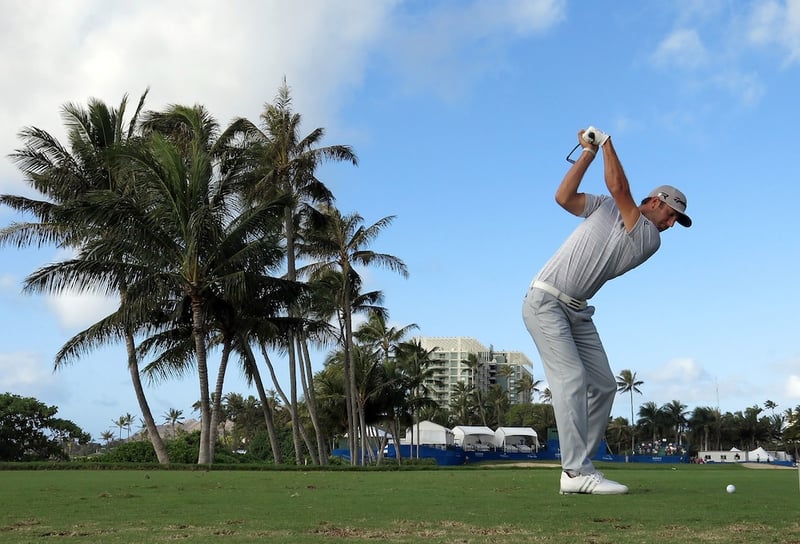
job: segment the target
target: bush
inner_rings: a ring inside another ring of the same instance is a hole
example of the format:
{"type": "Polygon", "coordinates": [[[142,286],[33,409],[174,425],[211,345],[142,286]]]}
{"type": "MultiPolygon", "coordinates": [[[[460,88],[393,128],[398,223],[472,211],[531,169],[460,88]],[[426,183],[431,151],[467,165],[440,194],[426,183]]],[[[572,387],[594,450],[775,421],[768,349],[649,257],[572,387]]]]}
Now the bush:
{"type": "Polygon", "coordinates": [[[199,443],[194,442],[190,439],[185,439],[193,435],[185,435],[169,441],[165,444],[169,457],[170,463],[185,464],[189,464],[196,463],[199,455],[199,443]]]}
{"type": "Polygon", "coordinates": [[[158,461],[153,445],[148,441],[134,441],[124,443],[105,454],[95,456],[91,460],[92,462],[113,463],[157,463],[158,461]]]}

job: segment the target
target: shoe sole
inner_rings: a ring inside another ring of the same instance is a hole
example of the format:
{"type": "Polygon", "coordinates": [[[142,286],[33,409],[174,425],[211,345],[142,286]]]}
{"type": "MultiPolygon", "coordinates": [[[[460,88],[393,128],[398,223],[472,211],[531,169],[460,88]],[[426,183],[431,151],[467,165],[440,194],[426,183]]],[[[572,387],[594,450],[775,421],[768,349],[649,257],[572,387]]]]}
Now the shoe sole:
{"type": "Polygon", "coordinates": [[[628,491],[597,493],[590,492],[568,491],[559,491],[559,495],[618,495],[627,494],[628,491]]]}

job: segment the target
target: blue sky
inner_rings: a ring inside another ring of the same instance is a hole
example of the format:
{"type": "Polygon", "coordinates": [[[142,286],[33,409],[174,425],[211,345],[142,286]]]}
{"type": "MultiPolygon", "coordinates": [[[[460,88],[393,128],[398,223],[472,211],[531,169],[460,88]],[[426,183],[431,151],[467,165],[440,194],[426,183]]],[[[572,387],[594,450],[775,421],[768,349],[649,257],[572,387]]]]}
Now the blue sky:
{"type": "MultiPolygon", "coordinates": [[[[363,271],[370,289],[383,289],[393,325],[417,324],[424,336],[470,336],[497,349],[524,351],[534,362],[534,377],[544,380],[535,347],[521,321],[521,300],[529,281],[579,221],[556,206],[552,196],[569,164],[564,160],[580,128],[592,124],[611,134],[637,199],[664,182],[685,191],[694,226],[664,232],[661,250],[643,266],[607,284],[593,300],[596,322],[615,372],[631,368],[644,383],[634,402],[681,403],[735,411],[773,400],[780,411],[800,405],[800,349],[796,340],[798,231],[791,209],[799,182],[795,157],[800,128],[796,94],[800,88],[800,1],[625,1],[609,3],[549,0],[443,1],[146,1],[16,2],[1,0],[0,67],[6,82],[0,90],[0,152],[5,156],[19,146],[18,130],[35,125],[63,138],[59,113],[61,105],[94,97],[116,105],[126,92],[134,102],[149,85],[149,110],[173,103],[204,103],[223,125],[238,115],[255,120],[286,77],[305,132],[325,127],[324,144],[352,144],[360,166],[326,165],[319,172],[344,212],[358,211],[368,224],[391,214],[397,218],[372,249],[402,257],[411,272],[408,280],[382,270],[363,271]]],[[[106,348],[54,374],[53,355],[68,338],[110,311],[109,301],[86,295],[30,296],[20,294],[22,279],[37,267],[62,257],[55,248],[25,249],[2,247],[0,257],[0,390],[39,398],[98,438],[123,413],[139,414],[121,348],[106,348]]],[[[191,417],[191,404],[198,399],[196,376],[152,385],[146,391],[157,420],[172,407],[191,417]]],[[[0,160],[0,193],[30,194],[8,158],[0,160]]],[[[602,161],[595,161],[581,188],[588,192],[603,193],[602,161]]],[[[227,390],[250,394],[235,371],[229,373],[227,390]]],[[[629,398],[619,396],[613,414],[629,415],[629,398]]],[[[19,218],[0,208],[0,225],[19,218]]]]}

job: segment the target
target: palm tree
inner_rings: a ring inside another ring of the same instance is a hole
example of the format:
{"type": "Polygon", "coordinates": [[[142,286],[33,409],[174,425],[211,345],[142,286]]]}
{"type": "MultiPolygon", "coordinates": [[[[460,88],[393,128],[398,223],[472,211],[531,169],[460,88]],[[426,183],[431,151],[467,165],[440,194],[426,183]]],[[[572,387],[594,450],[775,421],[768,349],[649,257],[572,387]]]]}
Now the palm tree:
{"type": "MultiPolygon", "coordinates": [[[[357,158],[351,147],[342,145],[318,146],[324,136],[324,129],[318,128],[302,138],[299,133],[302,116],[292,111],[289,87],[284,79],[274,103],[265,105],[260,127],[244,118],[235,121],[226,133],[242,135],[246,141],[247,156],[251,177],[242,188],[244,197],[250,202],[257,202],[285,195],[289,196],[283,210],[283,235],[286,246],[286,278],[290,281],[297,281],[298,244],[305,224],[315,212],[314,205],[333,203],[333,195],[315,175],[317,167],[324,161],[345,161],[357,165],[357,158]]],[[[297,373],[298,368],[304,384],[312,379],[311,361],[302,358],[300,345],[306,343],[304,331],[290,328],[285,331],[286,337],[282,347],[289,358],[290,398],[289,406],[293,419],[293,436],[296,453],[296,463],[300,463],[300,433],[298,416],[297,373]]],[[[319,437],[318,443],[320,460],[325,460],[322,432],[316,413],[316,405],[313,388],[304,387],[303,391],[312,423],[319,437]]],[[[289,318],[296,318],[302,313],[298,304],[289,307],[289,318]]]]}
{"type": "Polygon", "coordinates": [[[534,392],[539,392],[538,386],[541,384],[541,380],[534,380],[531,374],[523,372],[515,385],[513,390],[516,394],[520,395],[524,404],[531,404],[534,392]]]}
{"type": "Polygon", "coordinates": [[[467,358],[460,361],[461,365],[465,366],[464,371],[467,375],[467,385],[477,387],[477,375],[480,369],[483,365],[483,363],[476,353],[468,353],[467,358]]]}
{"type": "MultiPolygon", "coordinates": [[[[139,201],[117,203],[118,221],[137,243],[125,248],[129,260],[138,264],[135,289],[171,312],[158,327],[167,333],[150,344],[148,348],[171,348],[161,352],[157,362],[171,366],[168,372],[181,373],[192,362],[196,365],[200,389],[201,440],[198,464],[211,464],[215,434],[211,421],[219,414],[220,394],[216,394],[213,408],[210,391],[207,355],[213,329],[220,329],[225,315],[261,294],[265,264],[274,262],[277,249],[274,234],[276,213],[281,204],[271,201],[255,206],[244,206],[236,195],[241,167],[233,158],[235,154],[226,141],[217,138],[218,125],[203,107],[172,106],[164,112],[150,114],[142,124],[148,139],[144,145],[125,150],[120,156],[131,162],[143,188],[139,201]]],[[[215,392],[220,393],[227,359],[223,358],[215,392]]],[[[223,345],[230,349],[231,336],[223,336],[223,345]]]]}
{"type": "Polygon", "coordinates": [[[633,454],[635,450],[635,425],[634,412],[633,393],[641,393],[639,386],[643,385],[643,381],[637,379],[636,373],[628,369],[624,369],[616,378],[617,388],[618,393],[630,393],[630,397],[631,417],[630,421],[631,427],[631,453],[633,454]]]}
{"type": "Polygon", "coordinates": [[[511,390],[512,383],[512,379],[516,375],[516,371],[515,367],[510,364],[506,363],[499,366],[497,370],[497,375],[505,378],[506,384],[506,390],[511,390]]]}
{"type": "Polygon", "coordinates": [[[171,408],[163,415],[165,424],[169,424],[171,428],[173,439],[176,435],[176,425],[184,420],[183,411],[175,408],[171,408]]]}
{"type": "Polygon", "coordinates": [[[105,447],[108,448],[110,441],[114,439],[114,433],[110,430],[106,430],[101,433],[101,438],[105,443],[105,447]]]}
{"type": "Polygon", "coordinates": [[[418,325],[414,323],[399,328],[395,327],[389,327],[386,322],[387,317],[386,312],[381,309],[370,309],[368,321],[361,325],[354,333],[354,338],[360,342],[373,346],[379,350],[382,359],[384,363],[394,356],[398,344],[412,331],[418,329],[418,325]]]}
{"type": "Polygon", "coordinates": [[[483,383],[479,383],[477,377],[484,365],[484,361],[474,353],[468,353],[467,359],[460,361],[466,367],[466,371],[468,375],[468,383],[471,387],[469,394],[473,405],[477,409],[482,425],[486,426],[485,394],[483,390],[485,386],[483,383]]]}
{"type": "MultiPolygon", "coordinates": [[[[442,382],[439,378],[433,355],[437,348],[426,350],[418,339],[407,342],[402,342],[397,347],[397,365],[405,377],[404,387],[409,394],[407,404],[410,414],[411,425],[417,425],[420,420],[419,414],[426,407],[438,408],[438,403],[432,399],[430,393],[432,388],[441,386],[442,382]]],[[[412,432],[411,443],[412,449],[415,442],[412,432]]],[[[416,441],[418,445],[419,436],[416,441]]],[[[419,452],[417,447],[417,457],[419,452]]]]}
{"type": "MultiPolygon", "coordinates": [[[[338,273],[341,283],[336,292],[338,300],[336,305],[341,314],[344,327],[343,344],[346,393],[348,398],[349,430],[350,436],[356,435],[354,427],[358,420],[357,412],[355,373],[351,358],[354,344],[352,323],[354,286],[360,285],[361,279],[356,269],[357,266],[377,265],[398,272],[404,277],[408,276],[407,268],[401,259],[391,255],[372,251],[368,247],[374,240],[393,220],[394,216],[384,217],[366,228],[363,224],[363,218],[356,213],[344,215],[334,208],[327,207],[323,210],[324,214],[315,228],[309,232],[302,249],[304,254],[317,260],[306,266],[303,271],[308,273],[312,278],[320,278],[334,270],[338,273]]],[[[355,443],[350,460],[355,461],[355,443]]]]}
{"type": "Polygon", "coordinates": [[[689,426],[692,431],[697,432],[702,431],[702,444],[699,449],[707,451],[711,449],[711,443],[710,439],[712,430],[717,437],[719,433],[719,428],[720,415],[718,409],[711,407],[702,407],[698,406],[693,411],[689,419],[689,426]]]}
{"type": "MultiPolygon", "coordinates": [[[[19,134],[25,145],[11,155],[31,185],[47,198],[40,201],[9,195],[0,196],[0,201],[19,211],[31,212],[40,222],[14,224],[0,232],[0,243],[15,242],[18,246],[27,245],[38,239],[39,243],[55,243],[78,250],[78,257],[70,261],[43,267],[26,279],[26,290],[38,292],[62,290],[69,287],[119,293],[122,306],[127,304],[126,285],[123,278],[117,278],[116,289],[101,276],[87,274],[86,242],[111,237],[104,221],[95,219],[90,212],[94,197],[108,192],[121,193],[130,191],[131,181],[111,158],[113,150],[133,140],[139,115],[147,94],[145,90],[127,127],[124,122],[127,100],[125,95],[117,109],[110,108],[102,101],[90,99],[87,109],[75,104],[64,105],[62,112],[68,135],[69,147],[64,146],[44,130],[28,127],[19,134]]],[[[123,322],[113,314],[70,339],[55,357],[55,368],[60,368],[97,346],[122,338],[126,346],[129,374],[159,462],[168,463],[168,456],[147,402],[139,373],[134,336],[137,327],[123,322]]],[[[106,273],[119,274],[119,267],[106,273]]]]}
{"type": "Polygon", "coordinates": [[[607,428],[607,435],[612,439],[608,442],[615,444],[617,453],[622,452],[622,442],[628,439],[628,434],[632,432],[632,427],[624,417],[617,417],[610,422],[607,428]]]}
{"type": "Polygon", "coordinates": [[[681,403],[677,400],[673,400],[672,402],[665,405],[660,409],[671,424],[672,427],[675,431],[675,444],[682,444],[681,435],[687,424],[687,414],[686,410],[687,406],[681,403]]]}
{"type": "Polygon", "coordinates": [[[499,384],[494,384],[489,389],[486,400],[491,412],[489,419],[491,424],[495,426],[502,426],[504,423],[504,415],[510,406],[508,391],[499,384]]]}
{"type": "Polygon", "coordinates": [[[542,391],[540,395],[540,399],[542,403],[547,404],[551,404],[552,400],[552,395],[551,391],[549,387],[545,387],[542,391]]]}
{"type": "Polygon", "coordinates": [[[639,418],[636,423],[637,426],[643,427],[644,430],[650,430],[652,437],[652,442],[654,445],[657,441],[657,435],[660,429],[660,424],[662,419],[662,415],[661,411],[655,403],[651,401],[648,401],[640,406],[640,408],[638,412],[639,418]]]}
{"type": "Polygon", "coordinates": [[[121,417],[121,422],[122,420],[127,431],[127,439],[130,439],[130,434],[134,419],[134,415],[127,413],[121,417]]]}
{"type": "Polygon", "coordinates": [[[119,431],[119,437],[118,435],[119,440],[122,440],[122,430],[125,426],[126,425],[126,421],[125,416],[121,416],[116,420],[112,420],[113,424],[118,427],[119,431]]]}
{"type": "MultiPolygon", "coordinates": [[[[367,452],[367,423],[372,424],[378,419],[375,409],[382,405],[379,401],[387,384],[383,363],[380,352],[368,346],[354,344],[352,355],[352,362],[356,377],[355,400],[357,405],[359,442],[360,442],[360,464],[365,464],[367,452]]],[[[335,360],[343,366],[343,351],[338,351],[331,355],[330,360],[335,360]]]]}
{"type": "Polygon", "coordinates": [[[773,414],[774,416],[775,410],[778,406],[778,404],[771,400],[768,400],[764,402],[764,408],[770,410],[773,414]]]}
{"type": "Polygon", "coordinates": [[[456,423],[463,425],[468,425],[472,423],[472,417],[473,413],[471,409],[470,396],[474,388],[463,381],[458,381],[453,387],[451,394],[451,401],[449,407],[456,423]]]}

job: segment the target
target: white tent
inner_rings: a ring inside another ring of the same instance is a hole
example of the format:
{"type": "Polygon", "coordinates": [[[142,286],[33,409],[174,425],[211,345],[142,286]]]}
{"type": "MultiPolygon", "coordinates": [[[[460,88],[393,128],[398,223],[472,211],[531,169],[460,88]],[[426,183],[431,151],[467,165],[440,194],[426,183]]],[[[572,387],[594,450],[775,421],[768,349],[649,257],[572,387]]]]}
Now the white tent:
{"type": "Polygon", "coordinates": [[[759,447],[747,453],[747,460],[751,462],[771,462],[775,461],[775,457],[771,454],[759,446],[759,447]]]}
{"type": "Polygon", "coordinates": [[[529,427],[498,427],[494,434],[494,440],[496,447],[505,451],[516,451],[524,453],[529,453],[532,451],[538,451],[538,436],[535,430],[529,427]]]}
{"type": "Polygon", "coordinates": [[[457,426],[452,429],[456,445],[460,445],[465,450],[469,450],[486,451],[493,447],[495,434],[491,428],[484,426],[457,426]]]}
{"type": "Polygon", "coordinates": [[[419,423],[410,428],[406,429],[405,436],[400,440],[400,444],[405,445],[413,444],[416,445],[428,445],[445,446],[454,444],[454,436],[452,430],[427,420],[419,423]]]}

